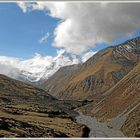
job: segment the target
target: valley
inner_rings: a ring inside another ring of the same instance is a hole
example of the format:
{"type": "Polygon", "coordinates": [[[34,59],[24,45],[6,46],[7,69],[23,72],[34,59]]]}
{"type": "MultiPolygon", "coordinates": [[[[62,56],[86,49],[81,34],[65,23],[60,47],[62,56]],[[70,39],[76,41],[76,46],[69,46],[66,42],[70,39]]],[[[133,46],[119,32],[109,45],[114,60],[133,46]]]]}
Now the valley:
{"type": "Polygon", "coordinates": [[[68,66],[62,67],[47,79],[39,80],[38,83],[24,81],[24,77],[21,81],[10,78],[1,74],[0,77],[0,137],[14,138],[17,137],[57,137],[70,137],[74,138],[85,137],[140,137],[140,121],[139,117],[140,97],[140,58],[140,37],[137,37],[115,46],[111,46],[100,51],[94,55],[85,62],[81,64],[76,64],[68,66]]]}
{"type": "Polygon", "coordinates": [[[31,85],[20,82],[2,75],[0,75],[0,137],[5,137],[9,138],[14,137],[86,137],[88,136],[88,132],[89,130],[85,125],[77,123],[74,119],[74,118],[77,114],[77,112],[73,111],[73,109],[80,106],[84,104],[84,102],[74,101],[60,101],[56,99],[42,90],[34,87],[31,85]]]}
{"type": "Polygon", "coordinates": [[[38,138],[46,139],[53,138],[70,138],[75,139],[84,138],[115,139],[140,138],[140,1],[133,1],[123,2],[115,1],[89,1],[85,2],[79,1],[48,1],[43,0],[39,1],[21,0],[13,1],[0,1],[0,140],[4,138],[9,139],[19,138],[23,139],[38,138]]]}
{"type": "Polygon", "coordinates": [[[110,138],[112,135],[117,136],[139,137],[139,129],[140,123],[138,117],[138,113],[134,110],[138,110],[139,106],[140,99],[139,94],[140,85],[139,81],[140,77],[140,37],[137,37],[130,40],[125,41],[124,43],[109,47],[100,51],[94,55],[84,63],[81,65],[77,65],[64,67],[60,69],[51,77],[42,84],[41,88],[45,89],[48,93],[52,95],[58,99],[65,100],[69,99],[77,101],[77,100],[81,101],[86,100],[91,101],[87,105],[79,107],[77,110],[84,114],[80,116],[78,121],[86,125],[93,130],[94,126],[98,125],[101,126],[100,129],[104,128],[103,124],[107,124],[104,131],[111,131],[116,133],[110,133],[110,138]],[[122,131],[121,132],[120,136],[117,132],[118,131],[122,131]],[[94,119],[89,117],[93,117],[97,119],[96,123],[95,119],[94,119]],[[62,82],[58,82],[57,77],[62,82]],[[114,128],[118,130],[113,131],[114,128]],[[116,128],[115,123],[118,127],[116,128]]]}

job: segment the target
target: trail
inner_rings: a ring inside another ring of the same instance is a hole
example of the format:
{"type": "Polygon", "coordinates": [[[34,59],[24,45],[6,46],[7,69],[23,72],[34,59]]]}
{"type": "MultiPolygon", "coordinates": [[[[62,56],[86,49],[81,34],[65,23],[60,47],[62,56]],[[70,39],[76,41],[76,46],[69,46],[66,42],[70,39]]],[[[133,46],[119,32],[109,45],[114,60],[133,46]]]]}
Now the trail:
{"type": "Polygon", "coordinates": [[[89,126],[90,132],[89,137],[124,137],[123,133],[119,130],[107,127],[107,124],[106,123],[102,123],[98,122],[96,118],[94,117],[92,117],[84,115],[80,112],[79,111],[79,116],[76,117],[77,122],[80,123],[85,124],[88,128],[89,126]]]}

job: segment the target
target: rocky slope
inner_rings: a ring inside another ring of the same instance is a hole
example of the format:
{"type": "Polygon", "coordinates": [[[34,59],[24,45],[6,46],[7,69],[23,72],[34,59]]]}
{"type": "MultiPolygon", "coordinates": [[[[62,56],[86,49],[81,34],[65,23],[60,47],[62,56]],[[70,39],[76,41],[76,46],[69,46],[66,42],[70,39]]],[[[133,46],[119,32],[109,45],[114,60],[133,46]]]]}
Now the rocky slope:
{"type": "Polygon", "coordinates": [[[132,137],[140,137],[140,116],[139,118],[140,112],[140,105],[137,107],[130,113],[121,129],[123,133],[127,136],[132,137]]]}
{"type": "Polygon", "coordinates": [[[108,118],[112,118],[123,112],[124,110],[129,109],[126,111],[128,111],[135,106],[140,102],[140,96],[139,91],[140,93],[140,84],[139,80],[140,78],[140,64],[139,64],[132,70],[122,79],[113,87],[105,93],[106,95],[106,96],[103,100],[103,101],[99,103],[97,107],[94,111],[94,112],[98,118],[104,119],[108,118]]]}
{"type": "Polygon", "coordinates": [[[139,96],[140,88],[140,81],[139,83],[140,75],[140,67],[139,54],[140,54],[139,50],[139,46],[136,46],[135,49],[136,53],[138,53],[137,58],[137,62],[133,69],[120,80],[111,88],[105,92],[103,97],[98,101],[94,101],[91,103],[85,106],[80,108],[79,110],[88,115],[96,117],[99,121],[103,122],[107,122],[109,127],[111,128],[115,127],[115,129],[119,129],[118,128],[122,131],[125,136],[132,137],[140,137],[140,121],[139,117],[140,101],[140,94],[139,96]]]}
{"type": "Polygon", "coordinates": [[[20,82],[16,80],[11,79],[3,75],[0,75],[0,137],[55,137],[81,137],[88,136],[89,130],[85,125],[82,125],[75,122],[74,117],[78,114],[72,110],[84,104],[84,102],[72,101],[60,101],[56,99],[41,89],[34,87],[31,85],[20,82]]]}
{"type": "Polygon", "coordinates": [[[139,89],[140,85],[139,81],[140,75],[140,63],[138,63],[130,72],[115,85],[110,89],[106,92],[104,93],[105,97],[101,99],[100,102],[96,103],[93,102],[85,107],[85,110],[89,107],[90,112],[95,116],[101,121],[106,121],[104,120],[110,119],[115,117],[119,114],[123,113],[124,114],[126,113],[133,108],[138,104],[139,104],[140,99],[139,94],[139,89]]]}
{"type": "Polygon", "coordinates": [[[67,83],[67,79],[68,81],[71,77],[73,73],[74,74],[77,70],[77,73],[80,67],[80,64],[74,64],[76,65],[62,67],[50,78],[48,79],[50,80],[45,81],[47,80],[40,80],[38,85],[42,88],[47,90],[47,92],[52,93],[53,96],[54,92],[56,92],[56,90],[58,90],[62,85],[63,82],[64,84],[66,80],[67,83]],[[47,88],[46,86],[47,84],[47,88]]]}
{"type": "Polygon", "coordinates": [[[97,100],[103,97],[104,93],[112,87],[126,75],[131,70],[132,70],[139,60],[140,52],[139,54],[140,44],[140,38],[138,37],[131,40],[129,40],[121,44],[114,46],[109,47],[97,53],[87,61],[84,64],[77,66],[77,69],[70,67],[65,67],[57,72],[56,71],[55,75],[51,77],[41,85],[41,87],[48,91],[49,91],[49,93],[56,97],[56,98],[65,100],[66,99],[79,100],[83,100],[87,99],[90,100],[97,99],[97,100]],[[68,74],[65,76],[66,72],[68,74]],[[53,86],[56,85],[58,86],[53,86]]]}

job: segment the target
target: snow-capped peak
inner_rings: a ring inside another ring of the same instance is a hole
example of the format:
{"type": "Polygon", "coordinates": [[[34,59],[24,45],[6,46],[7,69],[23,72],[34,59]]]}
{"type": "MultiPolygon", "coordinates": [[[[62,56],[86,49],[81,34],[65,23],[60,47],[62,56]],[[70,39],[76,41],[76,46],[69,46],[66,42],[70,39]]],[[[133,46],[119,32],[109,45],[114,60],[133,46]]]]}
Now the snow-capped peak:
{"type": "Polygon", "coordinates": [[[24,60],[16,58],[3,56],[0,56],[0,64],[1,70],[0,68],[0,73],[16,79],[21,80],[33,82],[36,82],[40,80],[41,79],[47,79],[51,76],[61,67],[69,65],[77,64],[81,63],[89,58],[88,56],[92,56],[90,55],[95,53],[93,52],[91,52],[86,54],[81,57],[77,55],[68,53],[64,50],[59,50],[58,52],[57,50],[57,54],[55,57],[49,56],[44,56],[44,57],[37,53],[36,53],[34,57],[30,59],[24,60]]]}

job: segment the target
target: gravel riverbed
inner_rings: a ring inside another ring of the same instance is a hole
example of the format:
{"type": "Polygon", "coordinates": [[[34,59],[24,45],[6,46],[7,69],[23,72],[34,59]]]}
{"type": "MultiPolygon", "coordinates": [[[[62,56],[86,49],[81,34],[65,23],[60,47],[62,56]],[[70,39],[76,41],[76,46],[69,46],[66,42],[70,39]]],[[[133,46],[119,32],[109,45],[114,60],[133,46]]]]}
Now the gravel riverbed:
{"type": "Polygon", "coordinates": [[[119,130],[111,128],[108,127],[106,123],[102,123],[98,122],[96,118],[94,117],[87,116],[83,114],[80,112],[79,113],[79,114],[76,118],[77,122],[83,124],[85,124],[90,130],[89,137],[124,137],[123,133],[119,130]]]}

